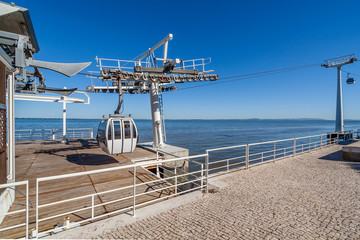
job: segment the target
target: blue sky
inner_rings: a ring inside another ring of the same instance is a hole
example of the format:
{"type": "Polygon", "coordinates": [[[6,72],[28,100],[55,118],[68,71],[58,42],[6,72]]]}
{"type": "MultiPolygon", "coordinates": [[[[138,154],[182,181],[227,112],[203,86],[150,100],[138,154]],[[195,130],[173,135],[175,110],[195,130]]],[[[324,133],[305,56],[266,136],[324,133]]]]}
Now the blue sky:
{"type": "MultiPolygon", "coordinates": [[[[47,1],[43,0],[33,1],[18,0],[15,4],[29,8],[41,51],[35,55],[36,59],[58,62],[80,62],[93,61],[93,65],[86,70],[96,70],[94,56],[106,58],[131,59],[148,49],[169,33],[173,34],[174,38],[169,44],[169,53],[167,57],[185,59],[212,57],[212,63],[208,66],[222,77],[323,62],[324,59],[355,53],[360,59],[360,18],[358,13],[360,1],[187,1],[47,1]]],[[[163,93],[165,118],[171,119],[286,118],[314,118],[335,119],[336,83],[336,70],[323,68],[318,66],[295,71],[172,92],[163,93]]],[[[117,106],[117,94],[100,94],[91,94],[91,105],[75,104],[68,104],[68,116],[76,118],[98,118],[113,112],[117,106]]],[[[16,101],[16,117],[62,117],[62,103],[43,103],[16,101]]],[[[343,85],[344,119],[360,119],[359,103],[360,99],[360,77],[354,76],[357,81],[355,85],[343,85]]],[[[126,94],[124,113],[132,114],[134,118],[151,119],[149,95],[130,95],[126,94]]],[[[80,74],[71,78],[44,70],[48,87],[76,87],[84,90],[91,82],[80,74]]],[[[360,74],[360,62],[345,66],[343,70],[360,74]]],[[[187,83],[178,85],[179,89],[197,85],[204,83],[187,83]]],[[[344,72],[343,79],[347,79],[344,72]]]]}

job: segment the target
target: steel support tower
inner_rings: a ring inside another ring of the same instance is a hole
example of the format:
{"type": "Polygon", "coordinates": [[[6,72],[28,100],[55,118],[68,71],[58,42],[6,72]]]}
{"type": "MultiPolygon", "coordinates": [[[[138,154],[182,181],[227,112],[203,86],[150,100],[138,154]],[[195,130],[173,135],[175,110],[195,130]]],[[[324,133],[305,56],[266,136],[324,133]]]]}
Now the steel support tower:
{"type": "Polygon", "coordinates": [[[168,59],[168,42],[173,39],[173,35],[169,33],[166,37],[138,57],[133,60],[121,60],[100,58],[96,57],[97,65],[100,69],[101,76],[96,76],[90,75],[91,78],[95,77],[101,79],[106,82],[106,86],[95,86],[92,82],[92,86],[88,86],[87,90],[93,93],[104,92],[115,92],[119,94],[119,104],[115,113],[119,115],[119,111],[122,101],[122,95],[126,93],[133,94],[144,94],[149,93],[151,109],[153,133],[153,148],[163,148],[165,145],[165,129],[163,115],[161,95],[163,91],[174,91],[178,88],[174,84],[184,83],[184,82],[211,81],[218,80],[218,74],[209,74],[212,70],[205,71],[205,66],[211,62],[211,58],[204,58],[188,60],[183,61],[177,58],[173,59],[168,59]],[[156,58],[154,52],[157,49],[163,46],[163,51],[162,58],[156,58]]]}
{"type": "Polygon", "coordinates": [[[347,64],[353,63],[354,62],[358,60],[352,56],[354,56],[354,54],[344,56],[325,60],[325,62],[322,66],[327,68],[332,67],[336,67],[337,69],[337,90],[336,111],[336,115],[335,132],[344,132],[343,108],[342,92],[341,67],[347,64]]]}

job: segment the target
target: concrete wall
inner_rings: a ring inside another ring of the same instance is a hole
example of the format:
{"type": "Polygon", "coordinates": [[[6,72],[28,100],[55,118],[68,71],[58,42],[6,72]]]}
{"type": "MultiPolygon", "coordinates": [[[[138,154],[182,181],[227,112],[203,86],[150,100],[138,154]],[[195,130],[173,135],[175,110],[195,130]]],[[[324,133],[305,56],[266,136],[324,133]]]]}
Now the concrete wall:
{"type": "Polygon", "coordinates": [[[356,161],[360,161],[360,141],[358,141],[342,148],[342,156],[343,160],[356,161]]]}

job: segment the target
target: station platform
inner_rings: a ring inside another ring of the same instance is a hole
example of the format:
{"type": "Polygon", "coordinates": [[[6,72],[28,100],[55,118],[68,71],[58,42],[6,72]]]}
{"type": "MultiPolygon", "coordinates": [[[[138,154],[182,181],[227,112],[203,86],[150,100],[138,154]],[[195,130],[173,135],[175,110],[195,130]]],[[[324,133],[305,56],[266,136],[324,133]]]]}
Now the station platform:
{"type": "MultiPolygon", "coordinates": [[[[29,197],[30,201],[29,214],[29,229],[35,228],[36,178],[108,168],[131,164],[138,159],[156,159],[156,153],[138,146],[133,153],[110,155],[102,151],[95,139],[71,139],[65,145],[59,141],[49,140],[25,141],[16,143],[16,181],[29,180],[29,197]]],[[[64,179],[57,182],[45,182],[40,184],[39,193],[39,204],[44,204],[69,198],[91,194],[132,185],[133,181],[133,171],[129,169],[107,172],[64,179]]],[[[39,211],[39,218],[45,218],[49,215],[54,216],[58,210],[61,213],[91,205],[91,199],[86,199],[63,204],[55,208],[47,207],[39,211]]],[[[95,208],[95,214],[105,213],[126,207],[132,206],[132,198],[124,201],[95,208]]],[[[108,202],[122,195],[127,196],[132,194],[132,188],[120,193],[116,192],[110,194],[96,195],[94,204],[108,202]]],[[[165,190],[142,195],[136,199],[136,204],[169,195],[174,189],[170,188],[165,190]]],[[[136,182],[140,183],[160,179],[142,167],[136,167],[136,182]]],[[[6,216],[0,226],[4,228],[18,224],[24,223],[24,213],[6,216]]],[[[10,211],[15,211],[24,208],[25,198],[21,193],[25,193],[25,187],[17,187],[16,197],[10,211]]],[[[138,194],[169,186],[168,182],[160,181],[155,183],[145,184],[135,190],[138,194]]],[[[64,224],[64,216],[39,223],[39,232],[64,224]]],[[[1,232],[0,238],[22,238],[23,227],[1,232]]],[[[68,214],[71,222],[89,218],[91,210],[68,214]]]]}

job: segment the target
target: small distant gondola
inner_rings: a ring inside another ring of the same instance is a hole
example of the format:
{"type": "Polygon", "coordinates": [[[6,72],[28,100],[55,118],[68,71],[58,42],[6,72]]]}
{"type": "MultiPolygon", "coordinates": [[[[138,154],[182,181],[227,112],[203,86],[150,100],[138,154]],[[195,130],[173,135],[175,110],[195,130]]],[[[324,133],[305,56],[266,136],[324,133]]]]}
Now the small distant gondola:
{"type": "Polygon", "coordinates": [[[349,76],[351,74],[349,73],[348,72],[347,77],[346,83],[350,85],[350,84],[354,84],[355,82],[354,78],[349,76]]]}
{"type": "Polygon", "coordinates": [[[135,150],[136,145],[138,141],[138,135],[136,125],[132,118],[129,116],[115,114],[108,116],[110,117],[102,119],[99,125],[97,136],[97,140],[102,150],[109,154],[118,154],[132,152],[135,150]]]}
{"type": "Polygon", "coordinates": [[[354,84],[355,82],[354,78],[348,78],[346,81],[347,84],[354,84]]]}

